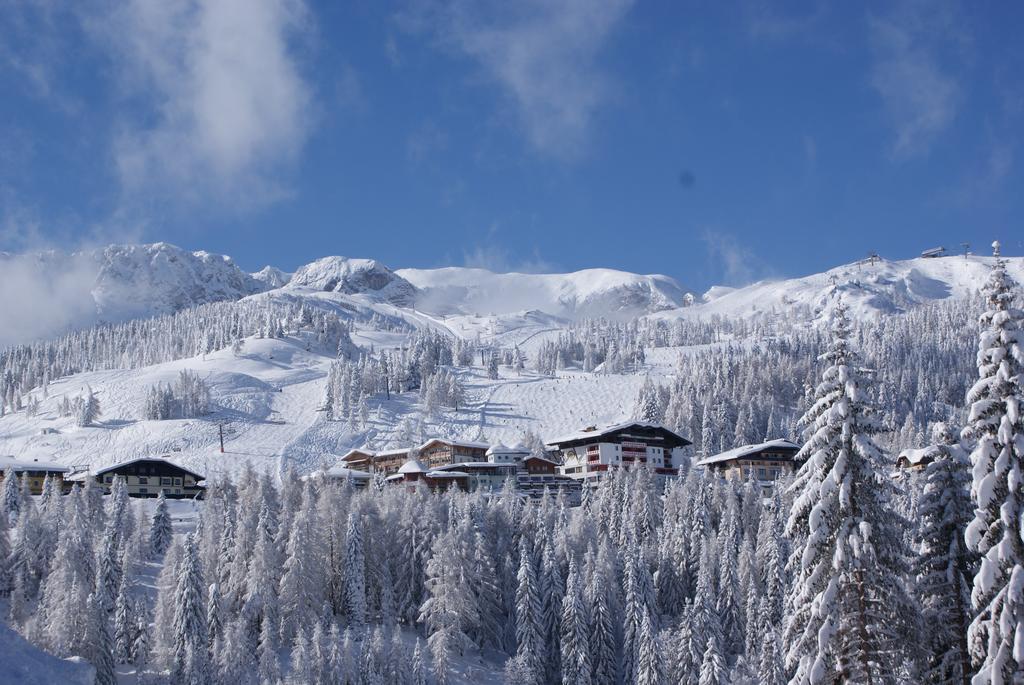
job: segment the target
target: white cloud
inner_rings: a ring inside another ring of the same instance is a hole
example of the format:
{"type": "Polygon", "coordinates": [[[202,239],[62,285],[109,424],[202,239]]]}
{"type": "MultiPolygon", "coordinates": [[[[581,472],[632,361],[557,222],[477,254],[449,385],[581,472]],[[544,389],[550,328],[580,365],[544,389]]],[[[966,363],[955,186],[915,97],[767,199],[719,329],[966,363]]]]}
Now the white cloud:
{"type": "Polygon", "coordinates": [[[20,255],[0,254],[0,347],[52,336],[65,331],[69,327],[92,324],[96,318],[96,306],[91,294],[96,274],[96,266],[84,255],[70,257],[57,253],[43,253],[20,255]]]}
{"type": "Polygon", "coordinates": [[[598,55],[634,0],[528,0],[512,3],[429,0],[417,4],[400,18],[408,30],[430,32],[442,47],[475,60],[487,80],[498,85],[510,101],[529,140],[538,151],[558,157],[575,157],[583,151],[596,115],[612,96],[611,82],[598,63],[598,55]]]}
{"type": "Polygon", "coordinates": [[[494,243],[489,243],[485,245],[478,245],[471,250],[463,252],[463,265],[467,267],[484,269],[496,273],[531,273],[536,274],[557,272],[557,268],[554,264],[540,257],[539,253],[535,250],[532,257],[525,259],[517,258],[502,246],[494,243]]]}
{"type": "Polygon", "coordinates": [[[885,17],[870,16],[868,22],[873,62],[870,83],[881,97],[895,133],[892,151],[896,157],[904,158],[927,153],[934,139],[949,127],[956,117],[962,98],[962,89],[956,74],[941,62],[942,48],[955,47],[960,39],[949,8],[938,5],[907,2],[885,17]]]}
{"type": "Polygon", "coordinates": [[[308,14],[300,0],[132,0],[114,5],[112,12],[86,20],[93,36],[109,45],[124,89],[120,132],[116,139],[115,156],[122,184],[129,195],[137,191],[181,200],[204,201],[212,199],[231,206],[257,206],[273,200],[286,191],[279,178],[282,168],[294,161],[306,141],[310,122],[311,94],[296,53],[297,38],[308,29],[308,14]]]}
{"type": "Polygon", "coordinates": [[[744,245],[732,234],[706,228],[701,237],[706,246],[710,263],[716,266],[725,285],[740,287],[771,275],[771,270],[765,262],[756,256],[752,250],[744,245]]]}

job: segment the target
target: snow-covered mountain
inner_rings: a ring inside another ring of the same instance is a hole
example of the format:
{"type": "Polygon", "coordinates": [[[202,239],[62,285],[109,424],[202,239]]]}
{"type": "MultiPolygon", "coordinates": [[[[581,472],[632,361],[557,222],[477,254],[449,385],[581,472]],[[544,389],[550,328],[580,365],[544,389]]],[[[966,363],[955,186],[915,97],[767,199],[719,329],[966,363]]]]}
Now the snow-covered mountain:
{"type": "MultiPolygon", "coordinates": [[[[671,312],[667,315],[700,316],[718,315],[728,317],[751,318],[782,316],[790,320],[819,321],[826,319],[838,301],[843,299],[854,318],[871,318],[886,315],[896,315],[917,307],[951,299],[962,299],[974,296],[986,281],[994,258],[975,256],[951,256],[938,258],[919,258],[904,260],[862,260],[813,275],[783,280],[765,280],[740,288],[716,286],[707,291],[701,301],[693,307],[671,312]]],[[[1008,258],[1008,272],[1019,282],[1024,282],[1024,257],[1008,258]]]]}
{"type": "Polygon", "coordinates": [[[685,293],[683,289],[673,278],[661,275],[640,275],[609,269],[590,269],[564,274],[497,273],[477,268],[448,267],[436,269],[402,269],[395,272],[417,288],[416,307],[424,311],[443,315],[476,313],[501,315],[533,310],[568,319],[599,317],[622,319],[681,307],[685,293]]]}
{"type": "Polygon", "coordinates": [[[242,271],[227,257],[202,251],[190,252],[166,243],[144,245],[111,245],[103,248],[67,253],[53,250],[20,254],[0,253],[0,288],[5,301],[0,307],[0,345],[22,342],[54,335],[99,322],[113,322],[173,312],[198,304],[237,299],[266,290],[269,284],[242,271]]]}
{"type": "Polygon", "coordinates": [[[415,287],[380,262],[370,259],[354,259],[338,256],[331,256],[320,259],[301,267],[294,273],[285,287],[292,289],[304,289],[355,295],[364,294],[398,306],[410,306],[415,298],[415,287]]]}
{"type": "Polygon", "coordinates": [[[149,245],[113,245],[91,254],[99,269],[92,290],[99,316],[105,320],[122,320],[148,314],[174,312],[189,306],[211,302],[237,299],[266,289],[266,285],[237,267],[229,257],[201,251],[188,252],[167,243],[157,243],[149,245]]]}
{"type": "MultiPolygon", "coordinates": [[[[465,268],[393,270],[375,260],[327,257],[297,269],[293,276],[270,268],[248,276],[225,258],[159,244],[68,255],[46,253],[32,257],[38,280],[82,272],[86,284],[81,293],[90,309],[81,326],[103,315],[169,311],[203,301],[241,299],[238,306],[307,305],[316,312],[333,313],[351,325],[351,340],[366,353],[407,349],[415,331],[428,330],[472,342],[483,351],[519,349],[528,359],[525,371],[502,363],[499,379],[490,378],[481,359],[456,371],[466,395],[460,411],[427,416],[417,392],[373,398],[364,425],[357,430],[345,421],[326,420],[322,409],[329,370],[337,355],[337,345],[320,345],[310,329],[276,338],[252,334],[237,351],[225,342],[208,353],[139,368],[115,368],[52,378],[46,392],[28,387],[36,406],[34,412],[16,411],[0,417],[0,454],[99,466],[144,454],[168,454],[201,470],[233,469],[246,460],[271,467],[285,459],[305,470],[329,463],[345,450],[369,442],[377,448],[405,445],[427,434],[515,443],[526,429],[545,436],[631,417],[644,382],[671,383],[679,372],[679,359],[738,341],[727,338],[646,349],[642,373],[611,373],[574,366],[551,374],[536,371],[537,358],[581,317],[754,318],[776,313],[788,323],[823,321],[841,294],[858,318],[893,316],[930,303],[973,297],[987,278],[991,258],[955,257],[853,264],[801,278],[756,283],[742,288],[715,287],[699,303],[684,307],[685,291],[671,278],[596,269],[567,274],[501,274],[465,268]],[[209,384],[215,411],[210,417],[156,421],[139,418],[147,390],[155,385],[172,383],[185,368],[199,374],[209,384]],[[104,416],[96,426],[80,427],[59,411],[58,403],[81,394],[88,385],[100,400],[104,416]],[[228,422],[227,454],[219,454],[217,422],[228,422]]],[[[1024,259],[1012,258],[1008,271],[1024,283],[1024,259]]],[[[52,291],[69,299],[72,287],[52,291]]]]}

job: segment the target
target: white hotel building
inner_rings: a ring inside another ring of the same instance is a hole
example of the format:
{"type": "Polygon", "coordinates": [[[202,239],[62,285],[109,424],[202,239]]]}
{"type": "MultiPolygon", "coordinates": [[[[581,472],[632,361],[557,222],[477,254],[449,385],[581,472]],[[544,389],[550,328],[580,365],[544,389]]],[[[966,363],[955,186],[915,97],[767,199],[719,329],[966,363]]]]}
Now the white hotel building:
{"type": "Polygon", "coordinates": [[[546,445],[560,454],[562,459],[561,471],[564,475],[593,484],[610,470],[640,464],[649,464],[657,474],[664,477],[672,477],[678,475],[678,467],[689,459],[691,442],[659,424],[633,421],[602,428],[590,427],[576,433],[545,441],[546,445]]]}

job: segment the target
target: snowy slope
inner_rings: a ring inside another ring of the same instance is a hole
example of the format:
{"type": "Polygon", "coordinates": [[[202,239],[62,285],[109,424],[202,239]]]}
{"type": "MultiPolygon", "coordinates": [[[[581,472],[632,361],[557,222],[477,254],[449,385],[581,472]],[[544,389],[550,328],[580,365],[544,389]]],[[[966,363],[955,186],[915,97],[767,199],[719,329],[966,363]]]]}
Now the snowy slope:
{"type": "MultiPolygon", "coordinates": [[[[327,370],[334,357],[331,350],[307,350],[307,340],[297,338],[248,340],[239,356],[228,350],[140,369],[91,372],[53,381],[36,417],[19,412],[0,417],[0,454],[43,459],[94,469],[144,455],[165,455],[206,474],[238,470],[248,461],[259,469],[277,469],[288,463],[305,472],[333,463],[350,448],[369,443],[380,449],[407,445],[434,436],[516,443],[527,429],[545,435],[576,429],[583,425],[611,423],[629,417],[644,377],[640,375],[602,375],[567,370],[554,379],[502,367],[499,381],[488,380],[484,368],[457,369],[469,397],[461,411],[446,410],[425,418],[416,393],[373,399],[366,429],[355,429],[344,422],[327,420],[319,408],[323,401],[327,370]],[[140,419],[145,391],[156,382],[171,383],[183,368],[199,373],[210,386],[214,413],[201,418],[155,421],[140,419]],[[63,396],[76,397],[87,384],[97,394],[103,414],[95,426],[77,427],[71,418],[58,417],[57,405],[63,396]],[[225,424],[225,454],[219,452],[218,424],[225,424]]],[[[652,351],[649,361],[654,376],[668,376],[677,352],[667,349],[652,351]]],[[[369,331],[353,335],[356,344],[383,348],[400,342],[389,334],[369,331]]]]}
{"type": "MultiPolygon", "coordinates": [[[[669,316],[707,317],[712,315],[747,318],[778,316],[804,321],[821,320],[827,317],[841,296],[855,318],[867,318],[900,313],[918,306],[949,299],[962,299],[974,296],[986,281],[993,262],[991,257],[951,256],[931,259],[920,258],[896,261],[854,262],[819,274],[784,280],[762,281],[740,288],[714,287],[708,291],[700,304],[671,312],[669,316]]],[[[1024,282],[1024,258],[1009,258],[1008,271],[1019,282],[1024,282]]]]}
{"type": "MultiPolygon", "coordinates": [[[[481,366],[456,369],[469,397],[461,409],[424,417],[417,393],[372,399],[368,424],[358,428],[327,419],[318,409],[323,401],[327,374],[336,350],[320,350],[302,335],[277,339],[249,339],[237,356],[227,348],[199,357],[144,368],[92,372],[53,381],[36,417],[18,411],[0,418],[0,453],[98,467],[140,456],[166,454],[204,473],[239,469],[245,462],[276,469],[287,463],[306,471],[330,464],[348,449],[366,444],[379,449],[409,445],[433,436],[516,443],[526,430],[550,435],[629,418],[646,375],[663,384],[672,378],[678,356],[697,348],[649,349],[643,374],[621,375],[560,370],[554,379],[501,366],[499,380],[489,380],[481,366]],[[157,382],[171,382],[183,368],[198,372],[211,386],[214,413],[199,419],[148,421],[139,419],[146,390],[157,382]],[[77,396],[87,384],[97,393],[104,414],[96,426],[80,428],[56,412],[60,398],[77,396]],[[219,453],[218,425],[225,424],[226,453],[219,453]]],[[[959,257],[853,264],[802,278],[758,283],[742,288],[716,288],[703,303],[685,308],[672,304],[682,291],[672,280],[598,269],[562,275],[497,274],[476,269],[392,270],[375,261],[330,257],[302,267],[286,285],[248,297],[306,303],[356,323],[352,341],[366,350],[396,349],[407,344],[411,329],[428,329],[506,349],[517,346],[532,360],[540,343],[564,333],[571,320],[586,313],[609,316],[641,313],[659,317],[762,316],[773,311],[791,321],[822,321],[841,293],[859,318],[898,314],[910,308],[950,298],[971,298],[986,278],[992,259],[959,257]],[[373,313],[402,324],[389,331],[374,330],[367,323],[373,313]]],[[[152,246],[122,257],[137,265],[143,253],[156,255],[149,264],[170,258],[166,247],[152,246]]],[[[1011,259],[1010,273],[1024,283],[1024,259],[1011,259]]],[[[213,256],[178,257],[192,264],[206,264],[213,256]]],[[[119,280],[129,282],[127,266],[119,280]]],[[[104,273],[117,282],[112,268],[104,273]]]]}
{"type": "Polygon", "coordinates": [[[35,647],[6,625],[0,622],[0,685],[53,685],[58,683],[66,685],[91,685],[95,678],[95,670],[90,664],[79,659],[63,660],[53,656],[35,647]]]}
{"type": "Polygon", "coordinates": [[[438,314],[505,314],[534,310],[565,318],[601,317],[626,318],[680,306],[685,292],[674,279],[660,275],[640,275],[609,269],[590,269],[564,274],[544,274],[498,273],[476,268],[449,267],[437,269],[400,269],[396,273],[419,289],[415,305],[421,310],[438,314]]]}

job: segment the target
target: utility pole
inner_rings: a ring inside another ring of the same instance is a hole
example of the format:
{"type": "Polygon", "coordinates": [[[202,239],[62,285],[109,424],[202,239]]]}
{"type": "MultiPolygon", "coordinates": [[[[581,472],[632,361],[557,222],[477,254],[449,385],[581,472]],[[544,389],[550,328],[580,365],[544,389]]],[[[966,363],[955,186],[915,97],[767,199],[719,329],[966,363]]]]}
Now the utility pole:
{"type": "Polygon", "coordinates": [[[224,445],[224,433],[223,426],[224,426],[223,422],[218,422],[219,434],[220,448],[220,452],[223,453],[225,452],[224,445]]]}
{"type": "Polygon", "coordinates": [[[969,250],[970,246],[970,244],[966,242],[965,241],[962,245],[962,246],[964,250],[964,255],[965,259],[970,254],[969,250]]]}

